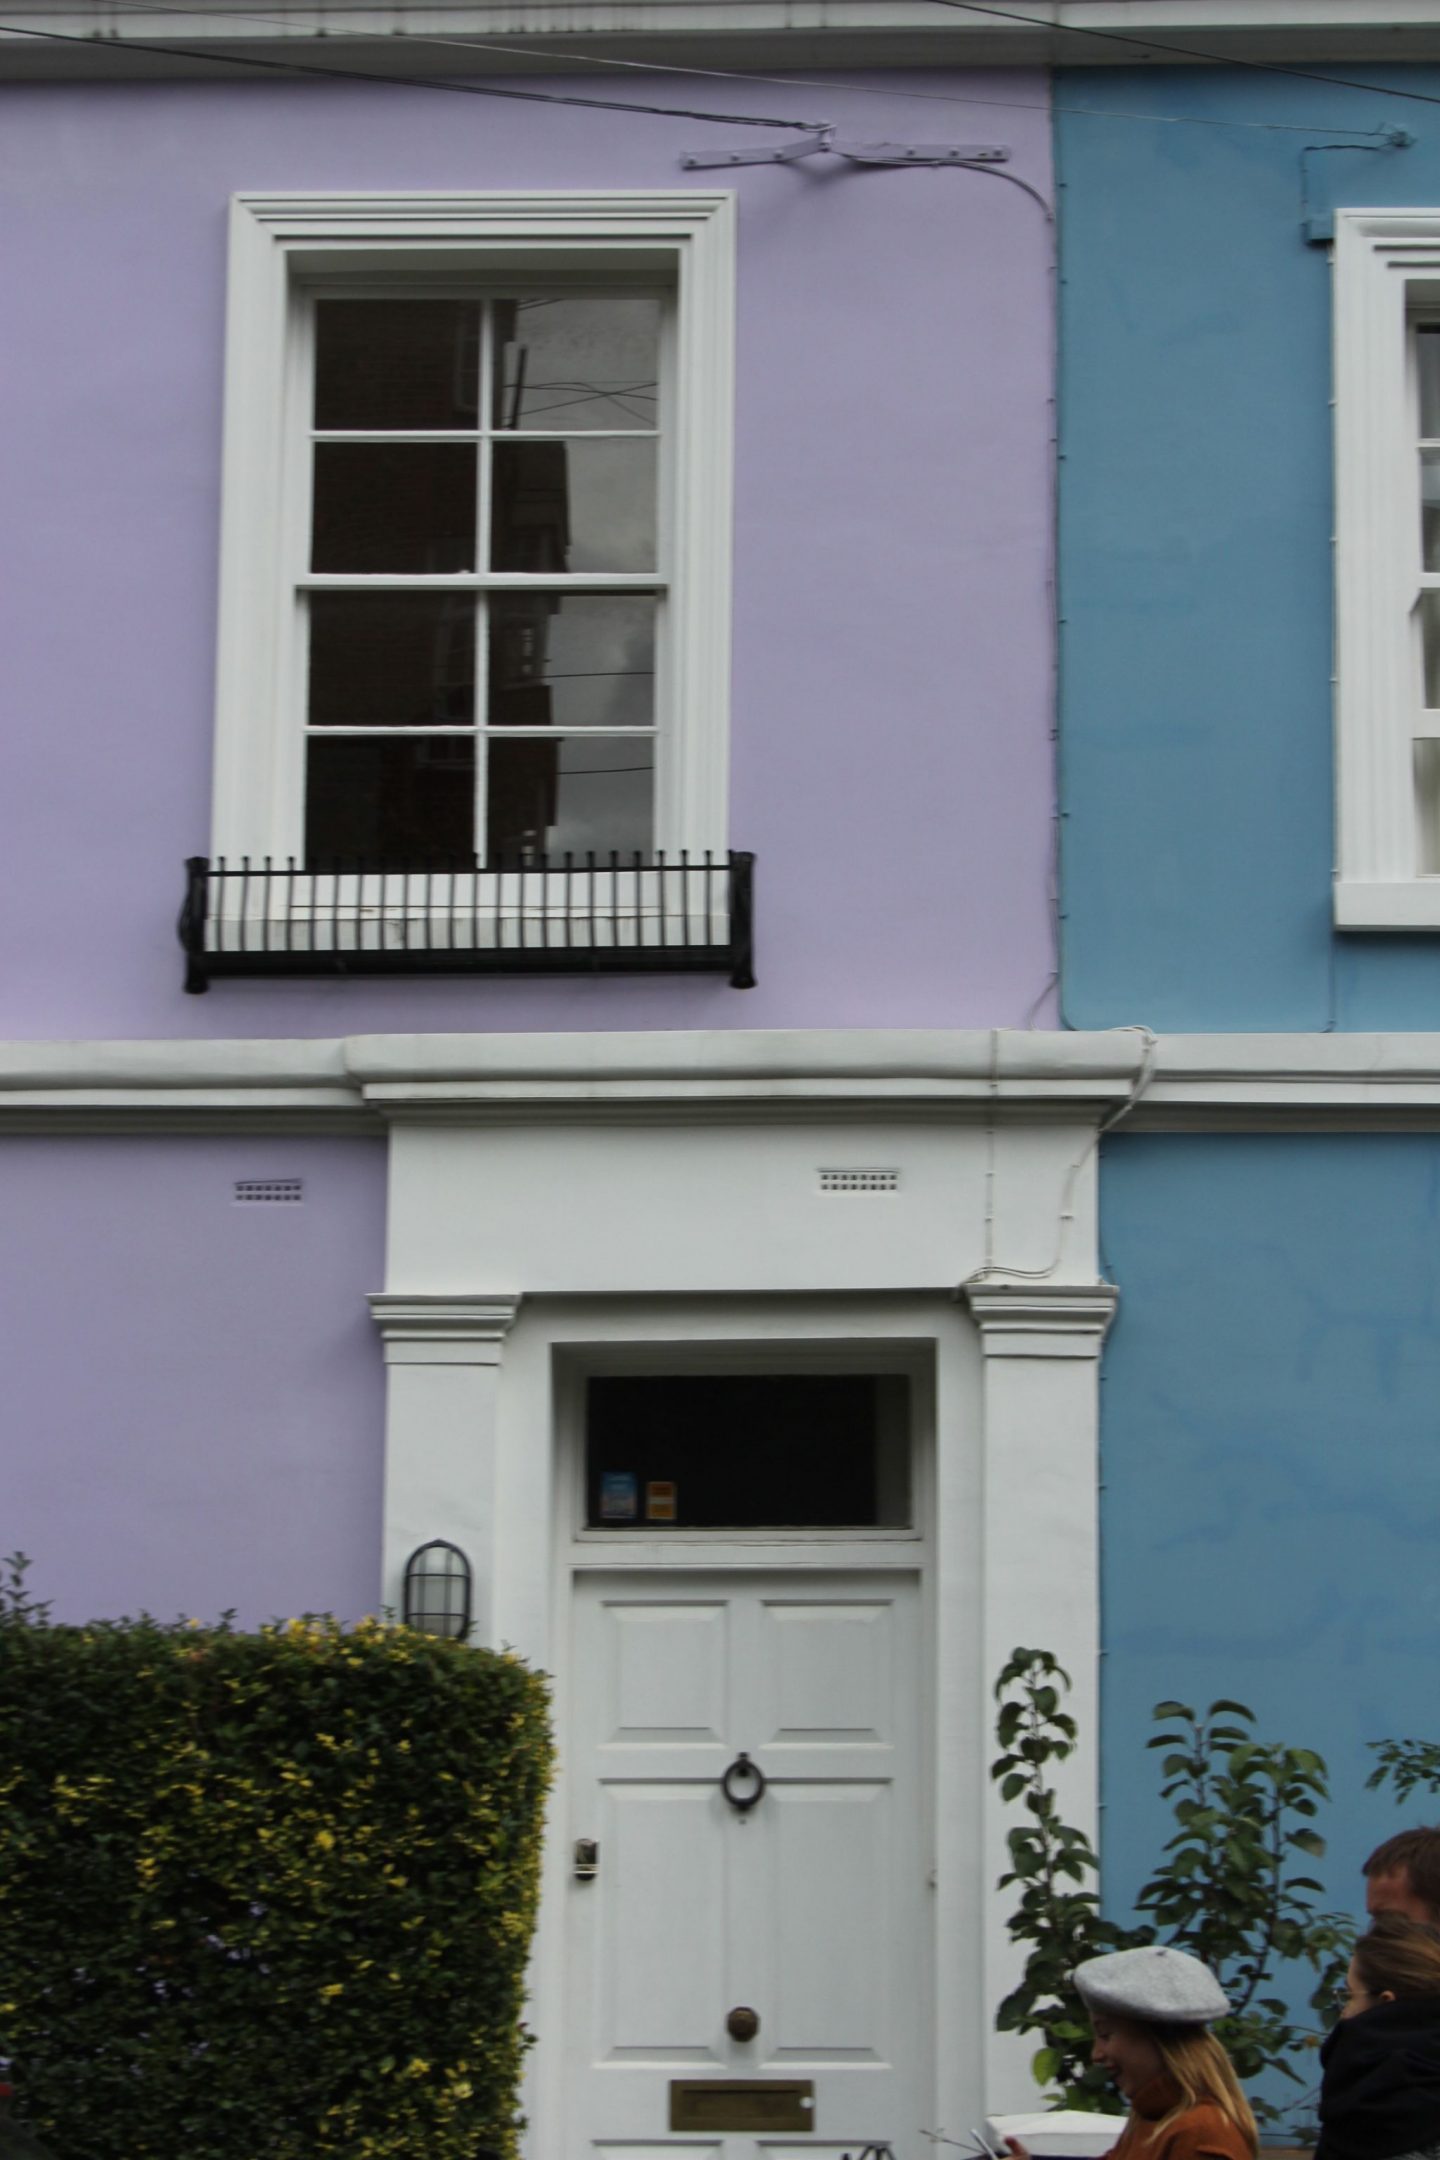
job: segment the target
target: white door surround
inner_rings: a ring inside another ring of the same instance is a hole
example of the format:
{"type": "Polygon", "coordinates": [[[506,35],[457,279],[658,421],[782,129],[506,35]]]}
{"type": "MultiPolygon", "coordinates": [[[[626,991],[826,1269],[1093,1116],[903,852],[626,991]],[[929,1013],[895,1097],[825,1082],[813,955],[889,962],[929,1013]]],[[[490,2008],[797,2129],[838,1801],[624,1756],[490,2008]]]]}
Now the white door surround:
{"type": "MultiPolygon", "coordinates": [[[[880,1101],[862,1111],[685,1105],[678,1099],[610,1115],[578,1105],[393,1108],[388,1287],[372,1301],[389,1368],[384,1602],[396,1607],[404,1555],[429,1536],[454,1537],[474,1564],[481,1638],[508,1644],[554,1676],[556,1732],[564,1738],[572,1718],[571,1619],[576,1582],[597,1568],[749,1575],[901,1573],[920,1583],[922,1814],[934,1873],[928,1934],[916,1947],[928,2010],[916,2045],[925,2084],[917,2122],[885,2132],[914,2144],[919,2127],[962,2133],[982,2109],[1022,2108],[1034,2098],[1026,2042],[993,2033],[994,2008],[1019,1970],[996,1885],[1010,1822],[991,1784],[994,1676],[1018,1642],[1051,1647],[1073,1673],[1081,1746],[1064,1771],[1069,1818],[1095,1829],[1098,1688],[1097,1417],[1099,1354],[1116,1296],[1095,1265],[1095,1110],[1032,1102],[1025,1117],[924,1115],[880,1101]],[[816,1537],[666,1533],[663,1545],[582,1533],[574,1444],[581,1379],[590,1372],[716,1370],[906,1370],[917,1420],[914,1531],[816,1537]],[[894,1175],[850,1184],[818,1173],[857,1166],[894,1175]]],[[[565,2151],[568,1910],[576,1819],[565,1763],[551,1803],[529,2022],[537,2036],[525,2098],[529,2160],[565,2151]]],[[[652,2115],[646,2153],[681,2150],[652,2115]]],[[[823,2129],[796,2149],[827,2152],[823,2129]]]]}
{"type": "MultiPolygon", "coordinates": [[[[393,1520],[440,1535],[455,1518],[432,1480],[438,1457],[462,1447],[469,1400],[471,1519],[478,1609],[489,1614],[490,1640],[509,1643],[556,1675],[556,1729],[563,1734],[570,1711],[565,1651],[572,1569],[560,1563],[561,1489],[553,1437],[566,1373],[577,1358],[627,1345],[650,1359],[667,1343],[677,1356],[739,1344],[792,1357],[802,1344],[855,1359],[886,1342],[912,1356],[923,1343],[933,1361],[935,1434],[926,1601],[930,1674],[922,1716],[930,1736],[926,1804],[934,1824],[931,1975],[933,2086],[924,2127],[965,2126],[978,2110],[1023,2106],[1032,2096],[1025,2043],[993,2033],[993,2010],[1018,1970],[994,1885],[1005,1864],[1006,1820],[989,1779],[993,1675],[1018,1641],[1055,1647],[1074,1674],[1083,1745],[1066,1769],[1070,1818],[1094,1825],[1098,1630],[1095,1469],[1098,1356],[1114,1297],[1105,1286],[976,1293],[973,1311],[951,1293],[922,1298],[526,1300],[503,1346],[503,1365],[492,1361],[494,1297],[475,1300],[481,1362],[425,1367],[392,1364],[387,1493],[393,1520]],[[429,1518],[414,1500],[421,1480],[429,1487],[429,1518]],[[443,1448],[429,1441],[443,1420],[443,1448]]],[[[564,2106],[565,1902],[570,1893],[570,1797],[563,1768],[552,1799],[530,2021],[539,2036],[527,2091],[531,2160],[556,2152],[564,2106]]],[[[812,1567],[914,1564],[915,1545],[897,1539],[884,1559],[875,1541],[814,1548],[812,1567]]],[[[710,1555],[715,1566],[736,1559],[728,1542],[710,1555]]]]}

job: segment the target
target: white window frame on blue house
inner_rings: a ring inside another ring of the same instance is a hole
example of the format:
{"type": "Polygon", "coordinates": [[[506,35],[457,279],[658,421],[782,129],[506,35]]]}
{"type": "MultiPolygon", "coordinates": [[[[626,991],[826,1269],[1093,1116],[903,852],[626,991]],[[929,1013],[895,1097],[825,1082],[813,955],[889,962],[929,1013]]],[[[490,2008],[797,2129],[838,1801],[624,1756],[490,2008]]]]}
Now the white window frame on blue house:
{"type": "Polygon", "coordinates": [[[1417,377],[1414,329],[1417,318],[1440,319],[1440,209],[1340,209],[1334,214],[1334,308],[1337,841],[1334,910],[1336,927],[1348,931],[1440,931],[1440,884],[1422,828],[1435,811],[1417,781],[1417,745],[1440,742],[1440,709],[1426,709],[1420,610],[1421,593],[1440,588],[1440,575],[1422,568],[1417,377]]]}
{"type": "MultiPolygon", "coordinates": [[[[231,202],[212,856],[304,861],[305,642],[295,563],[308,509],[309,320],[313,292],[351,278],[396,293],[444,278],[484,285],[548,277],[580,289],[628,280],[664,292],[668,301],[664,392],[667,420],[662,495],[663,558],[652,583],[663,602],[655,846],[667,851],[722,852],[728,845],[728,763],[735,271],[734,196],[728,191],[240,194],[231,202]]],[[[292,885],[287,906],[305,907],[306,895],[292,885]]]]}

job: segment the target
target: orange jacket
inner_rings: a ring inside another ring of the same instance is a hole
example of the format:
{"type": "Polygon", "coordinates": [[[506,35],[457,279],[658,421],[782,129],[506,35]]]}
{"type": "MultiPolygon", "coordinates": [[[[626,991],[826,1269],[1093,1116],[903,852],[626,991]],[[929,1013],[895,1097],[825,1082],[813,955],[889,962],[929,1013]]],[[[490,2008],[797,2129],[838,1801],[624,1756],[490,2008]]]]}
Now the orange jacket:
{"type": "Polygon", "coordinates": [[[1106,2160],[1256,2160],[1248,2138],[1218,2105],[1206,2101],[1186,2110],[1157,2134],[1156,2126],[1181,2100],[1179,2089],[1168,2076],[1154,2078],[1136,2095],[1123,2133],[1106,2160]]]}

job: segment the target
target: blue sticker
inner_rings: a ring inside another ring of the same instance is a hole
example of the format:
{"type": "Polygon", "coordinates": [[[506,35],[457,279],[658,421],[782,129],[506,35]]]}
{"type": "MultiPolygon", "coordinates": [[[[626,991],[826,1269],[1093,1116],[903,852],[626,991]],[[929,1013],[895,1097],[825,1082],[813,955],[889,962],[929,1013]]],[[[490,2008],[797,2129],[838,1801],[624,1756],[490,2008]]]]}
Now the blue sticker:
{"type": "Polygon", "coordinates": [[[600,1518],[601,1522],[634,1521],[638,1516],[638,1478],[634,1472],[602,1472],[600,1480],[600,1518]]]}

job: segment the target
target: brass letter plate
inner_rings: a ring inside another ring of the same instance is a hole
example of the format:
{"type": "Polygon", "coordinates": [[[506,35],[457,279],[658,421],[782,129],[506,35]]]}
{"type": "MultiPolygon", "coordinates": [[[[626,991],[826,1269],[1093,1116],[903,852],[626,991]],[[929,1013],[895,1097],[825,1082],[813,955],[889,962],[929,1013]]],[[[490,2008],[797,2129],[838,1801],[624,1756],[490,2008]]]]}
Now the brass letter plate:
{"type": "Polygon", "coordinates": [[[811,2131],[815,2128],[813,2080],[671,2080],[669,2130],[730,2132],[811,2131]]]}

